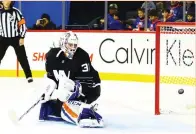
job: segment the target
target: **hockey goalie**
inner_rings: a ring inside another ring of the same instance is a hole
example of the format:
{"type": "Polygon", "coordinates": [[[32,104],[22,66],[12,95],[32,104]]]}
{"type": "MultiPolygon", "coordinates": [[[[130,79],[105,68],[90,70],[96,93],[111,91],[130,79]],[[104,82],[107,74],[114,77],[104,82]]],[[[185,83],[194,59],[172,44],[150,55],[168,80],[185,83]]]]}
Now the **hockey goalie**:
{"type": "Polygon", "coordinates": [[[46,121],[65,121],[77,125],[81,127],[103,127],[103,120],[101,115],[96,112],[97,108],[97,104],[91,104],[99,98],[101,90],[100,83],[99,73],[95,70],[91,64],[89,56],[87,52],[78,46],[78,38],[76,34],[70,31],[65,33],[64,33],[59,42],[60,46],[59,48],[52,48],[46,55],[46,69],[47,75],[45,79],[47,81],[45,87],[43,97],[39,116],[39,120],[46,121]]]}

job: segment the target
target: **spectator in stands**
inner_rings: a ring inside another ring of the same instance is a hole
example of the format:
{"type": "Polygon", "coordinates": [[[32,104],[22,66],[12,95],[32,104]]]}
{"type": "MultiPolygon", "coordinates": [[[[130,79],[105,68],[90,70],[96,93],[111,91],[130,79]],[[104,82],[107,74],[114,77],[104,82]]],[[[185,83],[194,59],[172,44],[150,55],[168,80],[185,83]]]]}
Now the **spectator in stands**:
{"type": "Polygon", "coordinates": [[[164,9],[168,9],[170,6],[170,1],[155,1],[156,7],[156,9],[158,13],[158,17],[161,18],[162,18],[162,14],[164,9]]]}
{"type": "Polygon", "coordinates": [[[133,27],[134,29],[132,30],[144,30],[145,24],[145,13],[143,9],[141,8],[140,7],[137,11],[138,13],[138,17],[136,19],[135,23],[133,27]]]}
{"type": "Polygon", "coordinates": [[[147,3],[147,9],[148,11],[154,9],[156,9],[156,6],[153,1],[147,1],[143,3],[141,7],[143,9],[145,9],[147,3]]]}
{"type": "Polygon", "coordinates": [[[187,14],[186,22],[195,22],[195,13],[189,12],[187,14]]]}
{"type": "Polygon", "coordinates": [[[183,18],[183,11],[182,7],[178,1],[171,1],[170,4],[170,12],[173,16],[175,20],[182,20],[183,18]]]}
{"type": "Polygon", "coordinates": [[[39,18],[36,22],[36,24],[34,24],[32,29],[41,30],[52,30],[56,29],[56,25],[50,20],[50,16],[49,15],[44,13],[44,15],[43,13],[40,20],[39,18]]]}
{"type": "MultiPolygon", "coordinates": [[[[109,7],[109,13],[107,17],[108,19],[107,26],[108,24],[108,30],[122,30],[124,28],[123,25],[123,24],[120,20],[118,14],[117,16],[118,11],[118,7],[117,4],[110,4],[109,7]]],[[[101,19],[100,21],[102,26],[100,27],[103,27],[104,21],[104,19],[101,19]]]]}
{"type": "Polygon", "coordinates": [[[0,9],[3,9],[3,4],[1,0],[0,3],[0,9]]]}
{"type": "Polygon", "coordinates": [[[161,7],[162,9],[169,8],[171,4],[171,2],[169,1],[155,1],[156,7],[156,9],[161,7]]]}
{"type": "Polygon", "coordinates": [[[149,14],[150,23],[148,25],[148,30],[151,31],[155,31],[156,29],[157,22],[158,24],[160,21],[158,18],[158,14],[156,10],[155,11],[154,9],[150,11],[149,14]]]}
{"type": "Polygon", "coordinates": [[[186,13],[193,14],[195,14],[196,4],[194,1],[187,1],[186,4],[186,13]]]}
{"type": "Polygon", "coordinates": [[[170,15],[170,10],[168,9],[163,9],[162,16],[163,16],[163,20],[161,21],[166,22],[175,22],[175,19],[171,13],[170,15]]]}
{"type": "Polygon", "coordinates": [[[162,2],[156,2],[156,8],[158,15],[159,18],[162,18],[162,15],[164,7],[164,3],[162,2]]]}

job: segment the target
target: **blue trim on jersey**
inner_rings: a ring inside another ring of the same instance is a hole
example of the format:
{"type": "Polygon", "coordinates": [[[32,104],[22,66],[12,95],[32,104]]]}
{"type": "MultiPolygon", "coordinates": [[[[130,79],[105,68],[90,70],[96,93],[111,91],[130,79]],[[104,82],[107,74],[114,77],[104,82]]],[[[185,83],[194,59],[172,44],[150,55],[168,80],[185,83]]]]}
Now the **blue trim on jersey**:
{"type": "Polygon", "coordinates": [[[66,113],[64,109],[62,107],[62,110],[65,116],[71,121],[75,124],[76,124],[75,121],[72,120],[70,116],[66,113]]]}

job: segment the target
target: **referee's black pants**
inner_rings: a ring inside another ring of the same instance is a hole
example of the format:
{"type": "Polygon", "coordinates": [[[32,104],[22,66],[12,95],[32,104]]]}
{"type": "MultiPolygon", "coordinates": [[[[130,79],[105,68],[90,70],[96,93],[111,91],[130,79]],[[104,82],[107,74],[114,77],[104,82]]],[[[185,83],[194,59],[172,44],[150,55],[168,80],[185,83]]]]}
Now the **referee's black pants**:
{"type": "MultiPolygon", "coordinates": [[[[20,46],[19,43],[19,39],[21,38],[17,37],[14,37],[10,38],[0,37],[0,64],[2,60],[5,55],[6,51],[10,45],[11,46],[14,48],[14,49],[18,60],[21,66],[22,67],[25,74],[26,78],[32,77],[32,73],[30,69],[29,63],[27,57],[24,45],[20,46]]],[[[11,61],[6,61],[9,62],[11,61]]]]}

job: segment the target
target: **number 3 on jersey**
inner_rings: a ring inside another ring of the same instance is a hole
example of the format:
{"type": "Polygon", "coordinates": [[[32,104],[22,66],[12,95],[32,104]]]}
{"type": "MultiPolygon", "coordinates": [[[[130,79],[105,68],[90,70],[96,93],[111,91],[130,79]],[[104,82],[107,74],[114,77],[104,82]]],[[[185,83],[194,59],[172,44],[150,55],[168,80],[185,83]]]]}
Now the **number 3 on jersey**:
{"type": "Polygon", "coordinates": [[[86,63],[81,65],[82,69],[82,72],[89,72],[90,71],[89,64],[86,63]]]}

